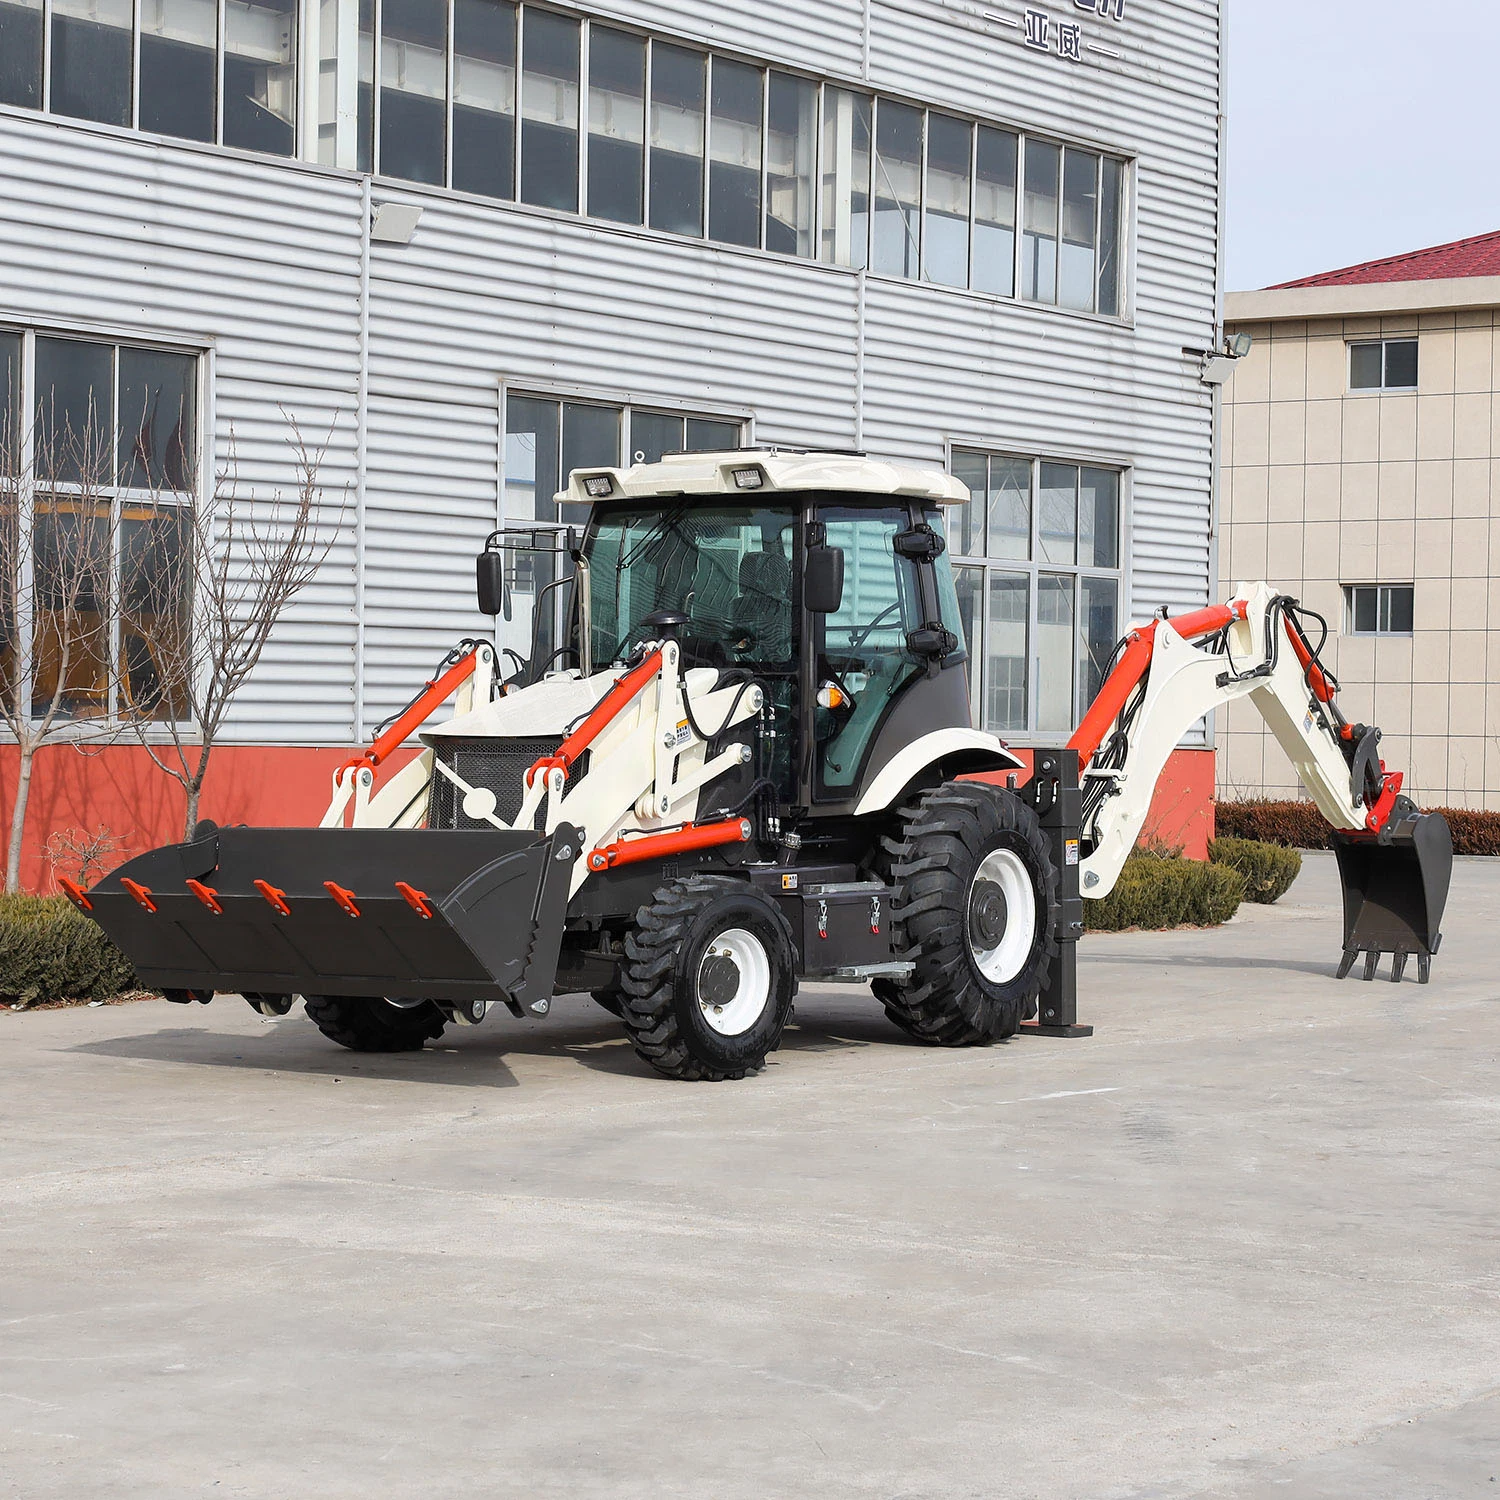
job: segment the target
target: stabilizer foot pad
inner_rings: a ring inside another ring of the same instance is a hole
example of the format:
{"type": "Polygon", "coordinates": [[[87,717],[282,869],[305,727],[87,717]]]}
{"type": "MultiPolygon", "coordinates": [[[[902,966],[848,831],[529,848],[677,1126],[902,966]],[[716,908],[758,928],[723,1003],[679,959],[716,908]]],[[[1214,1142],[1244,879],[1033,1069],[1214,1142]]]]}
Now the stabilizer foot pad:
{"type": "Polygon", "coordinates": [[[1094,1026],[1079,1024],[1063,1025],[1054,1025],[1037,1022],[1022,1022],[1016,1034],[1042,1037],[1075,1038],[1088,1037],[1094,1035],[1094,1026]]]}

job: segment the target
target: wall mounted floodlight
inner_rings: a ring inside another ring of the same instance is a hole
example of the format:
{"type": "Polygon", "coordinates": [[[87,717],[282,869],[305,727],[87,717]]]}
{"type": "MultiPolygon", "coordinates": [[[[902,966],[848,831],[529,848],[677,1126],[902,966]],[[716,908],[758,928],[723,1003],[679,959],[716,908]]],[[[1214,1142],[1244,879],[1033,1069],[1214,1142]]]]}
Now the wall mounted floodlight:
{"type": "Polygon", "coordinates": [[[1228,339],[1226,345],[1227,352],[1235,359],[1243,359],[1249,355],[1254,345],[1254,336],[1247,332],[1240,332],[1228,339]]]}
{"type": "Polygon", "coordinates": [[[405,245],[410,243],[423,211],[422,207],[403,203],[385,202],[374,204],[371,219],[371,240],[378,242],[405,245]]]}

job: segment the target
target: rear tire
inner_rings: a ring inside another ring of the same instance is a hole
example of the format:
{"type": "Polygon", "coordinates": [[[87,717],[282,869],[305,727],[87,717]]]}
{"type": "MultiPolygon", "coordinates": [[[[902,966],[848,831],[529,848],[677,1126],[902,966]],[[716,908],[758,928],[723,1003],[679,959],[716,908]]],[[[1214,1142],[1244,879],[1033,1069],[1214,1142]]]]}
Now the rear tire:
{"type": "Polygon", "coordinates": [[[621,1015],[637,1053],[657,1071],[671,1078],[699,1081],[738,1079],[763,1066],[767,1053],[777,1046],[791,1010],[796,987],[796,962],[790,929],[778,909],[743,882],[725,877],[691,876],[665,884],[637,914],[635,926],[626,939],[621,981],[621,1015]]]}
{"type": "Polygon", "coordinates": [[[929,791],[900,813],[903,829],[898,837],[884,841],[882,865],[896,892],[892,913],[899,944],[917,967],[906,979],[877,979],[872,986],[891,1020],[920,1041],[951,1047],[978,1045],[1012,1036],[1022,1020],[1032,1016],[1058,946],[1054,931],[1058,876],[1035,814],[1011,792],[979,783],[953,782],[929,791]]]}
{"type": "Polygon", "coordinates": [[[398,1006],[381,997],[309,996],[304,997],[306,1012],[324,1036],[344,1047],[357,1052],[390,1053],[421,1050],[427,1040],[441,1037],[448,1018],[435,1002],[425,1001],[413,1006],[398,1006]]]}

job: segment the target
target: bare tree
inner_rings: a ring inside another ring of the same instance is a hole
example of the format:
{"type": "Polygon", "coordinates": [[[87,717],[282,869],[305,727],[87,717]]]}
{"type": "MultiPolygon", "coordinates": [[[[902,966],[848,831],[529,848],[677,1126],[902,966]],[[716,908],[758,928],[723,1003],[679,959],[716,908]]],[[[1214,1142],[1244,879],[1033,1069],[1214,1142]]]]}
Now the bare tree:
{"type": "Polygon", "coordinates": [[[273,630],[297,596],[312,582],[340,534],[349,496],[345,488],[330,515],[318,480],[332,431],[316,447],[307,442],[295,420],[287,416],[296,488],[260,499],[240,483],[233,440],[225,466],[215,474],[211,494],[198,506],[161,506],[152,535],[140,538],[137,560],[122,588],[124,624],[136,658],[126,687],[134,710],[132,724],[152,760],[182,787],[185,797],[184,838],[192,836],[211,756],[234,701],[259,664],[273,630]]]}
{"type": "Polygon", "coordinates": [[[82,432],[41,419],[27,432],[16,413],[0,411],[0,719],[19,749],[3,881],[7,894],[17,890],[35,757],[42,747],[64,741],[95,744],[119,734],[123,721],[112,711],[111,580],[117,513],[110,496],[111,458],[109,439],[92,414],[82,432]]]}

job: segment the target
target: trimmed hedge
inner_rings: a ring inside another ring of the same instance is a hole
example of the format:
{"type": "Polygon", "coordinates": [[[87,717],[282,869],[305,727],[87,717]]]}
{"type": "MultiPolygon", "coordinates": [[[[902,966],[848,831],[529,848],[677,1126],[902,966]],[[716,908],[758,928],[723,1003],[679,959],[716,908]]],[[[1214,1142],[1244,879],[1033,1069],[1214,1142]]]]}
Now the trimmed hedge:
{"type": "MultiPolygon", "coordinates": [[[[1330,828],[1312,802],[1251,799],[1215,803],[1215,836],[1254,840],[1292,848],[1321,849],[1329,847],[1330,828]]],[[[1441,813],[1450,825],[1455,855],[1500,856],[1500,812],[1440,807],[1425,810],[1441,813]]]]}
{"type": "Polygon", "coordinates": [[[139,987],[130,962],[109,941],[99,926],[76,910],[65,897],[0,896],[0,998],[19,1007],[64,1000],[104,1000],[139,987]]]}
{"type": "Polygon", "coordinates": [[[1083,901],[1086,931],[1116,932],[1134,928],[1157,930],[1186,926],[1205,927],[1220,925],[1234,916],[1245,893],[1245,877],[1225,864],[1214,864],[1146,851],[1131,854],[1112,893],[1102,899],[1083,901]]]}
{"type": "Polygon", "coordinates": [[[1258,904],[1275,904],[1287,891],[1301,872],[1302,856],[1296,850],[1262,842],[1229,837],[1215,839],[1209,846],[1209,861],[1237,870],[1245,880],[1245,899],[1258,904]]]}

